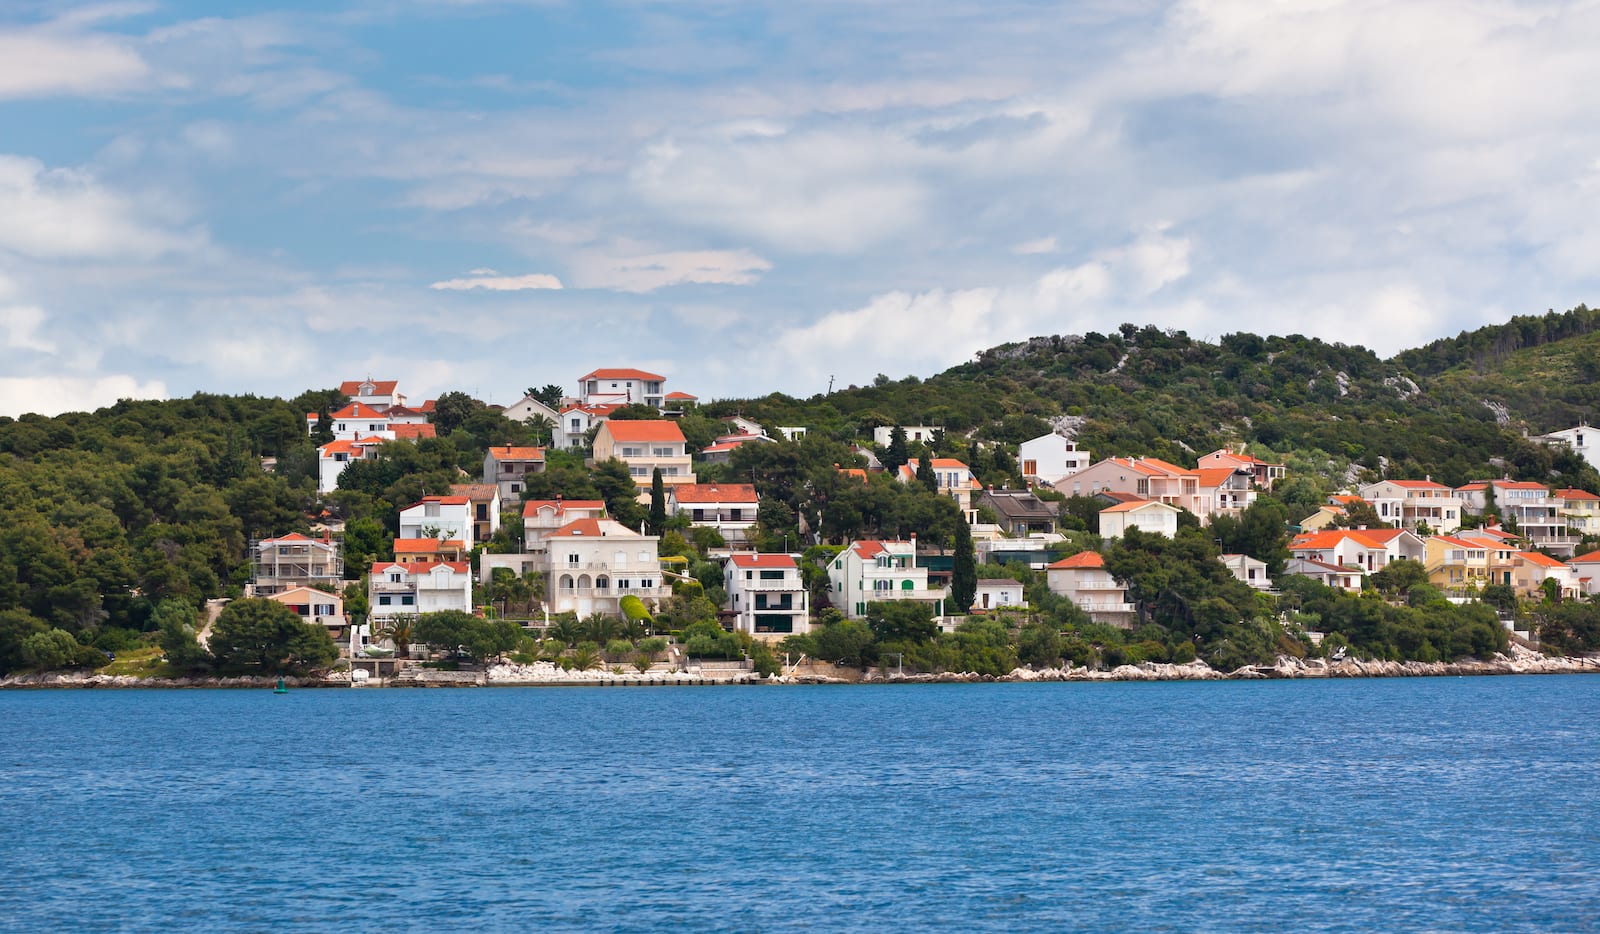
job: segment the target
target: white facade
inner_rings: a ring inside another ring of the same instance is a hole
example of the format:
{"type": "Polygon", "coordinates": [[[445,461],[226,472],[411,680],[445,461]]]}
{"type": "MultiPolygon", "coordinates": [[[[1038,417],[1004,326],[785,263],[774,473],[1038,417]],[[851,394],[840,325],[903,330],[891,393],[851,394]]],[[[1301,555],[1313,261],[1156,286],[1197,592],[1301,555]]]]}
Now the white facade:
{"type": "Polygon", "coordinates": [[[1600,469],[1600,431],[1584,424],[1575,427],[1557,431],[1541,436],[1539,439],[1549,444],[1559,444],[1572,450],[1597,469],[1600,469]]]}
{"type": "Polygon", "coordinates": [[[1035,477],[1050,484],[1069,476],[1093,464],[1090,452],[1078,449],[1075,442],[1059,434],[1051,433],[1023,442],[1019,447],[1018,458],[1021,472],[1024,477],[1035,477]]]}
{"type": "Polygon", "coordinates": [[[561,417],[558,411],[533,396],[527,396],[502,411],[502,415],[508,419],[525,424],[532,422],[536,417],[546,421],[553,427],[558,425],[561,417]]]}
{"type": "Polygon", "coordinates": [[[1024,586],[1020,582],[1008,579],[981,579],[977,581],[972,609],[986,611],[1004,608],[1027,608],[1027,603],[1024,586]]]}
{"type": "Polygon", "coordinates": [[[895,600],[944,601],[948,591],[929,588],[926,568],[916,566],[914,538],[910,541],[858,541],[850,544],[829,564],[830,595],[835,606],[851,618],[863,618],[868,602],[895,600]]]}
{"type": "Polygon", "coordinates": [[[1171,538],[1176,536],[1180,509],[1162,502],[1140,501],[1112,506],[1100,512],[1100,534],[1104,539],[1121,538],[1129,528],[1137,528],[1144,532],[1161,535],[1171,538]]]}
{"type": "MultiPolygon", "coordinates": [[[[934,426],[902,426],[909,444],[930,443],[934,440],[935,433],[942,430],[934,426]]],[[[873,439],[875,444],[886,448],[891,442],[894,426],[880,426],[873,429],[873,439]]]]}
{"type": "Polygon", "coordinates": [[[1354,567],[1367,574],[1376,572],[1395,560],[1408,559],[1426,563],[1426,544],[1412,532],[1396,529],[1363,529],[1359,530],[1326,530],[1304,534],[1294,539],[1288,547],[1292,556],[1341,567],[1354,567]]]}
{"type": "Polygon", "coordinates": [[[542,537],[546,551],[532,566],[545,575],[547,605],[551,612],[575,611],[580,618],[599,613],[620,615],[620,599],[631,594],[651,603],[672,593],[663,581],[658,555],[658,537],[642,535],[610,519],[579,519],[542,537]]]}
{"type": "Polygon", "coordinates": [[[659,409],[664,407],[666,377],[636,369],[598,369],[584,375],[578,380],[578,398],[582,405],[616,405],[643,404],[659,409]]]}
{"type": "Polygon", "coordinates": [[[1219,559],[1229,570],[1235,578],[1255,589],[1262,590],[1270,590],[1274,584],[1267,575],[1267,563],[1243,554],[1223,554],[1219,559]]]}
{"type": "Polygon", "coordinates": [[[1047,586],[1051,592],[1069,599],[1096,622],[1131,629],[1136,613],[1136,607],[1128,597],[1125,586],[1119,582],[1106,570],[1103,556],[1095,552],[1083,552],[1050,564],[1046,570],[1047,586]]]}
{"type": "Polygon", "coordinates": [[[1362,498],[1371,505],[1383,522],[1414,531],[1424,524],[1436,534],[1447,535],[1460,528],[1461,518],[1465,511],[1465,501],[1450,488],[1426,479],[1422,481],[1386,480],[1362,486],[1359,491],[1362,498]]]}
{"type": "Polygon", "coordinates": [[[666,488],[667,508],[670,515],[687,517],[692,526],[715,529],[729,545],[747,543],[756,522],[759,498],[752,484],[681,484],[666,488]]]}
{"type": "Polygon", "coordinates": [[[789,634],[810,632],[808,592],[794,558],[785,554],[735,553],[723,568],[728,610],[735,612],[734,629],[762,638],[778,639],[789,634]]]}
{"type": "Polygon", "coordinates": [[[391,562],[374,564],[369,575],[369,614],[376,623],[400,617],[447,610],[472,611],[472,585],[469,565],[464,562],[445,562],[426,565],[407,565],[391,562]]]}
{"type": "Polygon", "coordinates": [[[470,498],[462,496],[430,496],[400,511],[398,538],[411,539],[427,538],[460,541],[464,551],[470,551],[474,545],[474,522],[470,498]]]}
{"type": "Polygon", "coordinates": [[[324,627],[337,639],[339,632],[347,625],[342,598],[336,594],[309,587],[294,587],[268,596],[267,598],[286,605],[305,622],[324,627]]]}
{"type": "Polygon", "coordinates": [[[366,459],[377,459],[379,449],[386,439],[371,438],[354,441],[336,440],[318,448],[318,491],[324,493],[331,492],[337,489],[339,476],[352,461],[366,459]]]}

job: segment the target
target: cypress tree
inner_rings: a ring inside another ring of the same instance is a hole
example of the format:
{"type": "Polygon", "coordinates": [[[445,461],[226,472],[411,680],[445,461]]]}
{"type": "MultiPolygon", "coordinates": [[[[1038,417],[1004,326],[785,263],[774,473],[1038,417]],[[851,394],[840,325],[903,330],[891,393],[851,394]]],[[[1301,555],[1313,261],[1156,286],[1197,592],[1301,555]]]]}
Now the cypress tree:
{"type": "Polygon", "coordinates": [[[651,498],[648,517],[648,521],[651,533],[655,535],[661,535],[666,521],[666,511],[663,476],[660,468],[655,468],[652,475],[651,498]]]}
{"type": "Polygon", "coordinates": [[[916,480],[931,492],[938,492],[938,482],[932,466],[930,455],[925,449],[919,458],[916,470],[916,480]]]}
{"type": "Polygon", "coordinates": [[[901,426],[896,425],[892,431],[889,444],[886,450],[883,465],[892,474],[897,472],[899,468],[910,460],[906,434],[901,426]]]}
{"type": "Polygon", "coordinates": [[[962,521],[957,525],[955,537],[954,560],[952,574],[951,599],[955,609],[962,615],[968,613],[975,599],[977,580],[976,564],[970,528],[966,522],[962,521]]]}

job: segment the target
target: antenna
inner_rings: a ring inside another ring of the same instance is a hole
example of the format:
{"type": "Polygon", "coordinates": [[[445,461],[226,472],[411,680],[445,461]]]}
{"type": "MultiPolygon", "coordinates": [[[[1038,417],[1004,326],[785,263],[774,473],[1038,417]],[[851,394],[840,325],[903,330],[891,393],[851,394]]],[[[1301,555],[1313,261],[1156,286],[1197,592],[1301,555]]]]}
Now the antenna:
{"type": "Polygon", "coordinates": [[[828,396],[833,392],[834,378],[833,374],[830,374],[827,392],[828,396]]]}

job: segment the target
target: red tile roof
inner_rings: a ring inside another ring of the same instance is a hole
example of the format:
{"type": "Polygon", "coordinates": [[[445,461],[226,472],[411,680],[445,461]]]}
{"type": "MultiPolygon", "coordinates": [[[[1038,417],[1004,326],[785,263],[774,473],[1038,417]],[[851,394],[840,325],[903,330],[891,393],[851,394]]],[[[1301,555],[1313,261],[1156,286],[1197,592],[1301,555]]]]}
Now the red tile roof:
{"type": "Polygon", "coordinates": [[[1099,511],[1103,513],[1119,513],[1136,511],[1152,506],[1160,506],[1177,512],[1177,507],[1151,500],[1136,500],[1138,501],[1122,502],[1099,511]]]}
{"type": "Polygon", "coordinates": [[[666,377],[637,369],[625,368],[613,368],[611,369],[597,369],[579,378],[580,382],[592,379],[615,380],[627,380],[664,381],[666,377]]]}
{"type": "Polygon", "coordinates": [[[1587,564],[1592,563],[1600,563],[1600,549],[1584,555],[1572,558],[1569,563],[1583,563],[1587,564]]]}
{"type": "Polygon", "coordinates": [[[410,509],[427,504],[456,505],[468,505],[470,501],[468,496],[444,495],[429,495],[401,510],[410,509]]]}
{"type": "Polygon", "coordinates": [[[785,554],[763,554],[737,553],[730,556],[730,561],[738,567],[749,568],[793,568],[797,566],[792,556],[785,554]]]}
{"type": "Polygon", "coordinates": [[[665,395],[665,400],[680,401],[694,401],[699,398],[695,395],[680,391],[675,391],[665,395]]]}
{"type": "Polygon", "coordinates": [[[339,389],[341,394],[352,397],[361,395],[360,388],[364,382],[371,382],[374,388],[374,395],[392,395],[397,387],[398,380],[349,380],[341,383],[339,389]]]}
{"type": "Polygon", "coordinates": [[[1559,498],[1571,500],[1600,500],[1600,496],[1581,489],[1563,489],[1555,491],[1554,495],[1559,498]]]}
{"type": "Polygon", "coordinates": [[[1388,480],[1392,485],[1407,489],[1451,489],[1447,486],[1430,480],[1388,480]]]}
{"type": "Polygon", "coordinates": [[[527,460],[543,461],[545,457],[545,449],[541,447],[519,447],[508,445],[490,447],[486,453],[498,461],[527,460]]]}
{"type": "Polygon", "coordinates": [[[390,424],[389,429],[395,435],[396,439],[411,440],[422,438],[433,438],[437,436],[435,425],[431,423],[413,424],[403,424],[390,424]]]}
{"type": "Polygon", "coordinates": [[[468,483],[450,485],[452,495],[463,496],[475,501],[479,500],[492,501],[498,493],[499,489],[498,484],[468,483]]]}
{"type": "Polygon", "coordinates": [[[1524,551],[1517,554],[1524,562],[1547,568],[1567,568],[1565,563],[1538,552],[1524,551]]]}
{"type": "Polygon", "coordinates": [[[450,550],[458,550],[462,547],[462,543],[458,541],[443,543],[436,539],[426,538],[406,539],[398,538],[393,541],[393,549],[396,554],[430,554],[437,553],[448,544],[450,550]]]}
{"type": "Polygon", "coordinates": [[[330,414],[330,418],[343,418],[350,419],[354,418],[387,419],[387,415],[383,411],[362,403],[351,403],[345,407],[330,414]]]}
{"type": "Polygon", "coordinates": [[[1369,548],[1382,548],[1404,531],[1397,529],[1368,529],[1364,530],[1320,530],[1298,536],[1289,544],[1290,551],[1303,550],[1318,550],[1336,547],[1344,540],[1349,539],[1369,548]]]}
{"type": "Polygon", "coordinates": [[[636,420],[620,421],[612,420],[606,422],[602,431],[608,431],[615,441],[644,442],[670,442],[685,443],[685,438],[676,422],[668,420],[636,420]]]}
{"type": "Polygon", "coordinates": [[[754,503],[758,501],[758,496],[754,486],[750,484],[697,484],[675,485],[669,494],[679,503],[754,503]]]}
{"type": "Polygon", "coordinates": [[[1092,551],[1085,551],[1057,561],[1047,566],[1047,570],[1084,569],[1096,569],[1105,567],[1104,557],[1100,553],[1092,551]]]}
{"type": "Polygon", "coordinates": [[[541,500],[525,502],[522,516],[527,517],[537,514],[541,509],[553,509],[559,513],[570,511],[604,511],[605,505],[602,500],[541,500]]]}
{"type": "Polygon", "coordinates": [[[1199,486],[1210,488],[1220,487],[1224,483],[1231,479],[1238,471],[1232,468],[1199,468],[1192,472],[1199,477],[1199,486]]]}

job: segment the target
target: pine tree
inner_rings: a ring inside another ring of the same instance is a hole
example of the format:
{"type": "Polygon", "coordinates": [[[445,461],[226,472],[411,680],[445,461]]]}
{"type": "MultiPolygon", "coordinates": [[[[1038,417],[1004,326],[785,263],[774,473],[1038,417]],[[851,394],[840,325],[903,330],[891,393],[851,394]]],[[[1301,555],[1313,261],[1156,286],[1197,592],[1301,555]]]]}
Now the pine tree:
{"type": "Polygon", "coordinates": [[[666,511],[663,476],[660,468],[655,468],[652,475],[651,494],[651,500],[648,520],[651,534],[658,535],[663,534],[666,518],[666,511]]]}
{"type": "Polygon", "coordinates": [[[910,459],[906,434],[901,426],[896,425],[892,431],[889,444],[886,450],[883,462],[884,467],[892,474],[897,472],[902,465],[908,463],[910,459]]]}
{"type": "Polygon", "coordinates": [[[938,481],[932,466],[932,457],[925,449],[920,456],[916,470],[916,480],[931,492],[938,492],[938,481]]]}
{"type": "Polygon", "coordinates": [[[951,599],[955,610],[962,615],[968,613],[975,599],[977,580],[977,571],[970,527],[963,521],[957,525],[955,537],[954,560],[952,572],[951,599]]]}

